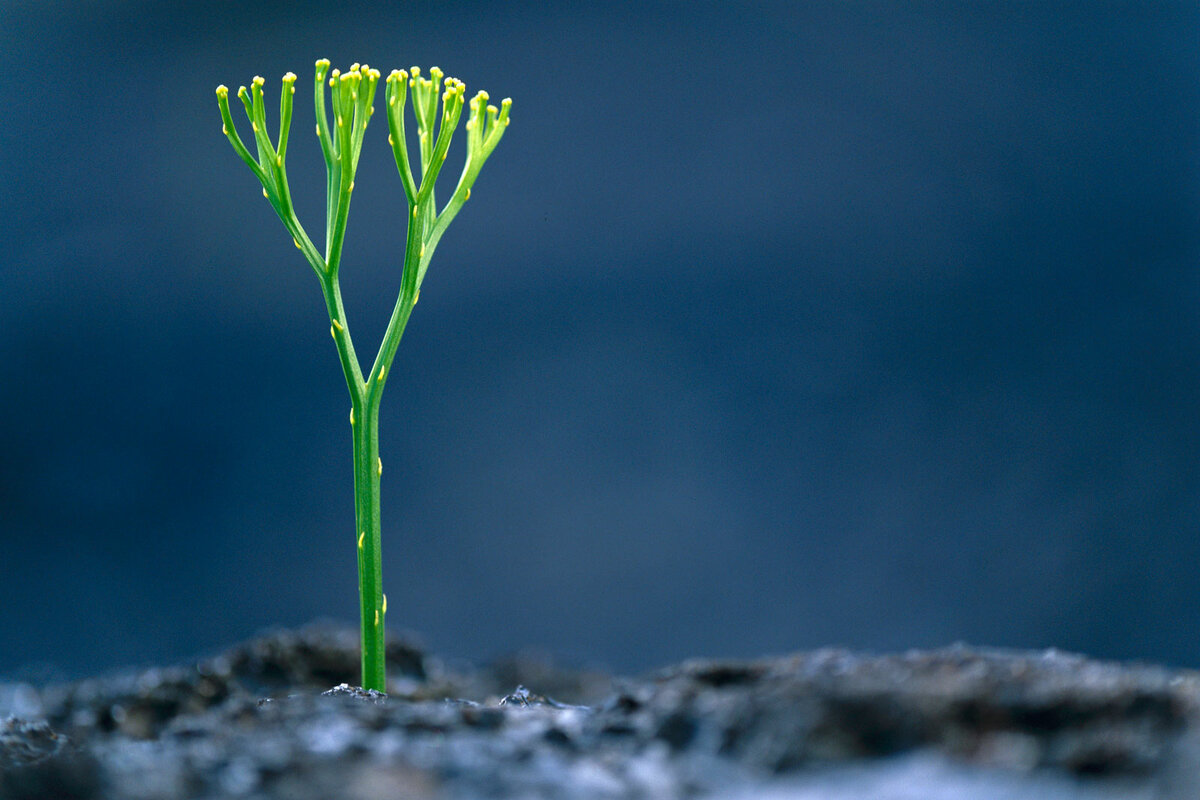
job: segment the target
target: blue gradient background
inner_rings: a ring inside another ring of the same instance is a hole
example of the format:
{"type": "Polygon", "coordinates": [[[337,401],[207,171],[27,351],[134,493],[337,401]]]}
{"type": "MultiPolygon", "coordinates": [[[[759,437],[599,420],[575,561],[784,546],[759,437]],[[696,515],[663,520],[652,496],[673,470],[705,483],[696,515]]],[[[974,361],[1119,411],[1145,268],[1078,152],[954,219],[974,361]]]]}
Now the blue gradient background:
{"type": "MultiPolygon", "coordinates": [[[[276,626],[357,614],[347,397],[315,280],[221,134],[213,87],[266,75],[269,110],[288,69],[308,87],[315,57],[391,68],[435,65],[514,104],[512,125],[438,252],[394,367],[382,419],[385,584],[393,622],[443,654],[480,659],[531,645],[570,660],[635,671],[696,654],[747,656],[827,645],[886,650],[966,641],[1200,666],[1200,9],[1193,3],[408,3],[404,4],[8,2],[0,6],[0,552],[0,675],[43,665],[70,674],[184,658],[276,626]]],[[[358,351],[373,355],[396,293],[405,213],[401,188],[378,120],[364,146],[341,273],[358,351]]],[[[301,218],[319,234],[324,181],[307,90],[298,92],[289,170],[301,218]]]]}

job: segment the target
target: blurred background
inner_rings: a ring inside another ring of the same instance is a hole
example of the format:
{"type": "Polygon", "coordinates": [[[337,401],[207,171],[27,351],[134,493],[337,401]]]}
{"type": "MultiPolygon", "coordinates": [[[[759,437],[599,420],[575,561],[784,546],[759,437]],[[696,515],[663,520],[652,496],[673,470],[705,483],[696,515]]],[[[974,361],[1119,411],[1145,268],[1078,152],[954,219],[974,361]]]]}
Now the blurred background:
{"type": "MultiPolygon", "coordinates": [[[[391,622],[443,655],[480,660],[532,646],[569,662],[636,672],[695,655],[754,656],[831,645],[881,651],[954,643],[1079,650],[1095,656],[1200,666],[1200,8],[1193,3],[548,3],[7,2],[0,8],[0,458],[0,674],[82,674],[209,653],[270,627],[357,615],[349,403],[316,280],[222,134],[213,87],[264,75],[272,133],[281,74],[300,74],[288,170],[301,219],[320,245],[325,175],[312,125],[312,61],[394,68],[435,65],[495,98],[514,97],[513,122],[438,251],[394,366],[382,412],[384,563],[391,622]]],[[[379,120],[367,132],[343,258],[342,283],[358,353],[373,357],[399,285],[406,205],[379,120]]],[[[461,130],[445,171],[456,178],[463,158],[461,130]]]]}

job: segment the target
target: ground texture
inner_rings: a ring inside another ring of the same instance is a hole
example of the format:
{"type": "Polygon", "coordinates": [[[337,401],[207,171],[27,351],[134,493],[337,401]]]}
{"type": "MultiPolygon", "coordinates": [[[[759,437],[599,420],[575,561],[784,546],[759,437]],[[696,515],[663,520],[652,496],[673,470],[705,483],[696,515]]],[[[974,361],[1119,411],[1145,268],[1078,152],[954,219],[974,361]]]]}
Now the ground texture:
{"type": "Polygon", "coordinates": [[[155,800],[204,798],[373,800],[377,798],[765,798],[769,800],[1016,800],[1179,800],[1200,798],[1200,674],[1146,666],[1102,663],[1052,651],[1031,653],[954,648],[878,657],[828,650],[754,661],[691,661],[635,679],[557,668],[539,659],[515,658],[483,668],[451,667],[399,639],[388,648],[389,692],[386,696],[351,688],[357,670],[356,631],[328,626],[269,634],[199,663],[48,686],[0,682],[0,797],[4,800],[155,800]]]}

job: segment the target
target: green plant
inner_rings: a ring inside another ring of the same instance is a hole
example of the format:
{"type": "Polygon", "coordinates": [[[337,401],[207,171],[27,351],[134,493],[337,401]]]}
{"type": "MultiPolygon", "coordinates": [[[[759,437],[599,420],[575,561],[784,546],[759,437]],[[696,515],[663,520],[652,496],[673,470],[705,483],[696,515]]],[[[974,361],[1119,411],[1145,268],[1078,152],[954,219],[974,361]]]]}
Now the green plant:
{"type": "Polygon", "coordinates": [[[499,108],[487,104],[488,93],[480,91],[469,103],[466,162],[453,193],[440,212],[436,208],[435,184],[463,109],[465,85],[434,68],[423,78],[418,67],[391,73],[386,80],[386,103],[390,142],[408,203],[407,226],[400,291],[371,370],[364,376],[353,345],[339,286],[340,258],[362,142],[371,116],[380,73],[364,64],[329,73],[329,60],[316,61],[315,80],[316,131],[326,165],[325,253],[319,252],[296,216],[285,171],[296,74],[283,75],[277,144],[268,138],[261,76],[253,78],[251,87],[237,90],[253,132],[257,156],[252,156],[237,133],[230,113],[227,86],[216,88],[225,136],[262,184],[263,193],[319,279],[352,405],[349,417],[352,425],[356,529],[361,618],[362,687],[386,691],[384,628],[387,604],[381,585],[380,477],[382,473],[378,433],[380,402],[394,356],[417,298],[430,260],[444,232],[471,194],[471,187],[508,125],[511,100],[506,98],[499,108]],[[416,183],[410,164],[403,114],[410,88],[419,137],[420,181],[416,183]],[[331,97],[333,125],[326,112],[326,83],[331,97]]]}

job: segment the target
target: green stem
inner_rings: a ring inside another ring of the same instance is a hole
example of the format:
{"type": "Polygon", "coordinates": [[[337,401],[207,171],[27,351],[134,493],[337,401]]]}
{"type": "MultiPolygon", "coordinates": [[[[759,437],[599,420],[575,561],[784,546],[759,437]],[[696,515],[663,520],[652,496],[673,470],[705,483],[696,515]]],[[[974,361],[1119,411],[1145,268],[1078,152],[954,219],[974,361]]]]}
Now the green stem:
{"type": "Polygon", "coordinates": [[[380,486],[381,464],[379,454],[378,421],[379,402],[364,402],[365,398],[356,398],[353,410],[353,449],[361,623],[362,688],[386,692],[385,647],[385,619],[386,607],[382,586],[380,504],[380,486]]]}

